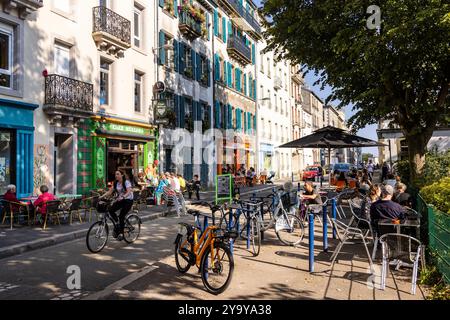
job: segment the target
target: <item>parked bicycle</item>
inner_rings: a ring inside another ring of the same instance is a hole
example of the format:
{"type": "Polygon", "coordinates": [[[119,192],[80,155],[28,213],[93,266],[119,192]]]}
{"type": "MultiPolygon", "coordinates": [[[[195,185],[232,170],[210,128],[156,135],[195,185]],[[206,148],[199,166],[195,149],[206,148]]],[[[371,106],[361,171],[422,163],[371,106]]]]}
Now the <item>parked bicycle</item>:
{"type": "Polygon", "coordinates": [[[304,236],[304,226],[301,220],[297,215],[296,201],[292,201],[291,197],[297,197],[297,193],[293,196],[289,192],[285,192],[281,189],[277,190],[274,189],[271,195],[265,196],[252,196],[250,200],[259,204],[261,209],[259,210],[260,214],[258,216],[260,228],[262,232],[266,231],[274,227],[276,235],[281,242],[286,245],[293,246],[300,244],[304,236]]]}
{"type": "MultiPolygon", "coordinates": [[[[97,253],[104,249],[107,243],[109,235],[109,227],[108,222],[112,223],[113,227],[113,230],[117,230],[118,226],[118,222],[114,221],[109,212],[109,209],[113,204],[115,200],[110,199],[99,201],[97,205],[97,212],[101,213],[102,216],[100,220],[91,225],[86,236],[86,243],[90,252],[97,253]]],[[[138,238],[140,234],[141,224],[141,220],[138,215],[133,213],[126,216],[124,230],[123,234],[117,234],[113,233],[113,237],[119,241],[123,240],[129,244],[135,242],[138,238]]]]}
{"type": "Polygon", "coordinates": [[[226,290],[231,281],[234,268],[234,261],[227,241],[235,236],[231,233],[218,227],[216,223],[215,213],[220,210],[222,214],[221,219],[223,218],[223,207],[214,205],[203,201],[202,204],[207,204],[211,211],[212,225],[207,227],[202,231],[199,219],[201,213],[196,210],[188,210],[188,213],[195,217],[195,224],[179,223],[178,233],[174,243],[175,245],[175,260],[178,271],[185,274],[192,266],[197,266],[200,271],[202,281],[208,292],[215,294],[219,294],[226,290]]]}

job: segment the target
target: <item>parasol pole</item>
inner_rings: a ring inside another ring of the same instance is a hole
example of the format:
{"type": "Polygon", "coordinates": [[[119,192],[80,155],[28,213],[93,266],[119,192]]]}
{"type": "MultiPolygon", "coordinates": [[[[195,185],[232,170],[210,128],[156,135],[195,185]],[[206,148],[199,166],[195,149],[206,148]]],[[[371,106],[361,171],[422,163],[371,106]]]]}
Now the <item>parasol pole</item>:
{"type": "Polygon", "coordinates": [[[329,144],[328,147],[328,164],[330,169],[329,176],[329,187],[331,187],[331,177],[332,173],[331,166],[331,149],[329,144]]]}

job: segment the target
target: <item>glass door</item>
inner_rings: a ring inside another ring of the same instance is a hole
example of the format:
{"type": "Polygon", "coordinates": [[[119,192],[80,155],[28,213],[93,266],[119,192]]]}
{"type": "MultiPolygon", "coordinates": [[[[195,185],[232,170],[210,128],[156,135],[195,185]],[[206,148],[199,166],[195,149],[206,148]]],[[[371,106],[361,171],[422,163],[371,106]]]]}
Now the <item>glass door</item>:
{"type": "Polygon", "coordinates": [[[14,158],[15,150],[14,131],[8,130],[0,129],[0,194],[2,195],[7,191],[7,186],[11,184],[15,184],[14,168],[15,166],[15,156],[14,158]]]}

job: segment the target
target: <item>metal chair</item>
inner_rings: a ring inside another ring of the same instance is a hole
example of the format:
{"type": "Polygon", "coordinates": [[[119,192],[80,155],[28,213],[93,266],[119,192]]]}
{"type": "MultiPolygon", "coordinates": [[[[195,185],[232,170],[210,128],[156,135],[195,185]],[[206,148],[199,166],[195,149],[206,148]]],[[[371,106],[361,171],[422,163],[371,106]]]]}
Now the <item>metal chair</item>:
{"type": "Polygon", "coordinates": [[[334,265],[336,259],[343,246],[346,244],[354,244],[354,242],[349,242],[348,239],[357,237],[362,240],[365,248],[371,269],[373,272],[373,262],[368,249],[365,235],[361,229],[354,227],[352,227],[339,220],[332,218],[331,220],[332,226],[336,231],[337,236],[339,240],[339,244],[334,251],[330,259],[332,259],[332,265],[334,265]]]}
{"type": "Polygon", "coordinates": [[[3,215],[2,224],[4,224],[6,219],[9,218],[11,226],[10,229],[13,229],[13,225],[14,217],[16,216],[18,220],[18,224],[20,221],[20,217],[22,216],[26,216],[28,224],[30,224],[30,217],[29,206],[18,202],[13,202],[2,199],[0,201],[2,205],[3,209],[3,215]]]}
{"type": "Polygon", "coordinates": [[[139,211],[139,204],[140,200],[141,192],[140,190],[135,190],[137,191],[133,191],[133,207],[132,207],[134,212],[138,213],[139,211]]]}
{"type": "Polygon", "coordinates": [[[80,212],[82,210],[81,206],[82,202],[83,199],[79,198],[77,199],[73,199],[70,204],[69,208],[67,210],[70,217],[70,224],[72,224],[73,220],[73,216],[76,215],[77,215],[81,224],[83,222],[82,219],[80,212]]]}
{"type": "Polygon", "coordinates": [[[60,208],[61,202],[60,200],[52,200],[54,201],[50,201],[46,202],[46,211],[43,228],[45,230],[47,226],[47,221],[49,216],[53,221],[53,217],[56,217],[56,221],[60,224],[60,220],[59,217],[61,213],[62,212],[60,208]]]}
{"type": "Polygon", "coordinates": [[[352,214],[352,216],[349,225],[360,229],[364,231],[366,231],[366,238],[369,234],[372,239],[374,239],[374,235],[371,222],[370,221],[366,215],[365,210],[365,206],[366,202],[365,199],[361,201],[362,202],[358,205],[354,199],[350,199],[348,203],[349,203],[349,207],[352,214]]]}
{"type": "Polygon", "coordinates": [[[382,254],[383,258],[382,263],[382,268],[381,289],[384,290],[386,285],[386,279],[389,266],[389,261],[392,261],[397,270],[402,266],[406,266],[413,267],[411,289],[411,294],[415,295],[416,291],[416,286],[419,263],[419,259],[423,269],[425,266],[424,251],[425,253],[424,247],[419,240],[408,235],[396,233],[388,233],[380,236],[380,242],[382,245],[382,254]]]}

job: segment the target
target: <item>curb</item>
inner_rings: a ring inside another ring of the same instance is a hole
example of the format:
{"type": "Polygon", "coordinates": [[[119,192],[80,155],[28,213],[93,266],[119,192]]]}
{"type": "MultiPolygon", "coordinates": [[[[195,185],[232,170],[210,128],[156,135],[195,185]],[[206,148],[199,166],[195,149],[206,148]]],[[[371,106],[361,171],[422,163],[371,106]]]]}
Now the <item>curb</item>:
{"type": "MultiPolygon", "coordinates": [[[[26,242],[21,244],[15,245],[0,249],[0,260],[17,255],[36,250],[48,247],[78,239],[85,237],[90,225],[88,227],[83,229],[59,235],[56,235],[49,237],[37,240],[26,242]]],[[[165,211],[161,212],[151,213],[144,216],[140,216],[142,222],[154,220],[161,217],[167,216],[165,211]]]]}

